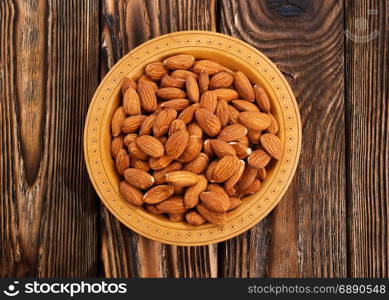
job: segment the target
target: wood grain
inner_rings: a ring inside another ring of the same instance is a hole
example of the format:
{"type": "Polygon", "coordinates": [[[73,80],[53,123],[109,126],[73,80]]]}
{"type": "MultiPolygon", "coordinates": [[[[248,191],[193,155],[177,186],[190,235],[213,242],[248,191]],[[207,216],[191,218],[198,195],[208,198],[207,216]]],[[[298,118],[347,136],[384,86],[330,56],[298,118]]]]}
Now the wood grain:
{"type": "MultiPolygon", "coordinates": [[[[135,47],[152,38],[174,31],[197,29],[216,30],[215,1],[148,1],[142,0],[122,1],[104,0],[102,5],[102,46],[101,77],[125,54],[135,47]]],[[[101,224],[102,244],[102,275],[112,277],[217,277],[217,246],[189,248],[167,246],[146,239],[137,235],[122,225],[102,206],[101,211],[102,220],[101,224]]]]}
{"type": "Polygon", "coordinates": [[[347,171],[348,196],[349,200],[348,207],[349,259],[349,276],[356,277],[389,277],[389,212],[388,208],[389,200],[389,125],[388,58],[389,28],[389,1],[350,1],[346,1],[346,28],[350,34],[346,36],[346,100],[346,118],[348,142],[347,171]]]}
{"type": "Polygon", "coordinates": [[[303,131],[303,143],[299,167],[292,183],[283,199],[271,215],[249,232],[226,243],[220,260],[230,267],[224,275],[229,276],[314,277],[347,276],[346,229],[345,172],[344,86],[343,77],[344,69],[343,54],[344,50],[343,35],[343,6],[341,1],[289,1],[288,5],[283,1],[221,1],[221,31],[239,38],[259,49],[273,61],[285,75],[292,87],[298,101],[301,114],[303,131]],[[256,256],[262,257],[254,268],[249,271],[241,266],[244,261],[235,262],[236,251],[241,253],[239,257],[256,256]],[[252,242],[251,237],[254,231],[262,235],[270,232],[270,246],[266,248],[267,238],[263,236],[264,249],[252,242]],[[324,128],[329,134],[320,133],[320,128],[324,128]]]}
{"type": "Polygon", "coordinates": [[[0,174],[1,179],[0,206],[0,245],[0,277],[31,276],[53,277],[92,276],[96,274],[97,250],[96,213],[95,202],[84,163],[82,146],[83,124],[90,99],[97,85],[98,55],[98,8],[93,1],[64,2],[60,1],[5,1],[0,3],[1,29],[0,51],[1,55],[0,72],[1,147],[0,174]]]}

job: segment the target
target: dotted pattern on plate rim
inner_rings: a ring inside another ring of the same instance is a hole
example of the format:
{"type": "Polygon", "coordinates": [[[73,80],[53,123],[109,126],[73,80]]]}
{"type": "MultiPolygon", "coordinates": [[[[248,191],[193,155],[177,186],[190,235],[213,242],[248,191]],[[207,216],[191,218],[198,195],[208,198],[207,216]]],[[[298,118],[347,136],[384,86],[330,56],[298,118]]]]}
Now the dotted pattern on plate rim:
{"type": "Polygon", "coordinates": [[[103,201],[111,210],[116,217],[133,230],[151,238],[168,243],[181,244],[204,244],[232,237],[245,230],[267,215],[276,203],[274,203],[280,193],[284,192],[284,184],[292,175],[292,164],[295,164],[298,157],[296,142],[301,138],[297,128],[296,113],[296,106],[285,82],[278,78],[279,76],[273,67],[268,65],[263,56],[257,53],[233,40],[211,33],[194,34],[190,39],[187,33],[166,36],[132,52],[116,66],[116,70],[104,79],[104,87],[98,89],[91,104],[89,121],[87,125],[87,150],[89,162],[95,188],[99,191],[103,201]],[[224,50],[238,57],[253,67],[262,75],[278,97],[280,108],[282,112],[285,131],[284,136],[284,148],[283,166],[277,173],[259,202],[255,201],[248,209],[222,226],[213,225],[206,229],[200,229],[195,226],[192,230],[184,229],[175,229],[165,226],[162,222],[141,217],[135,208],[125,203],[111,183],[105,172],[99,147],[99,127],[104,114],[107,101],[125,76],[129,73],[130,69],[135,68],[145,60],[158,52],[171,49],[183,48],[197,46],[224,50]],[[204,38],[204,34],[209,36],[204,38]]]}

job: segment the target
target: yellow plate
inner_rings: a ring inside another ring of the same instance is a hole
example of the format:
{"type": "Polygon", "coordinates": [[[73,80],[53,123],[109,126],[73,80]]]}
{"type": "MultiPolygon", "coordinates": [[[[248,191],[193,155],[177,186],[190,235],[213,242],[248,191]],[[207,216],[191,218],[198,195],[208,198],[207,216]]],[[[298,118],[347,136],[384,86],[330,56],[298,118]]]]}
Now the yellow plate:
{"type": "Polygon", "coordinates": [[[203,31],[184,31],[165,35],[146,42],[133,50],[121,59],[104,78],[95,93],[89,108],[85,126],[84,139],[85,159],[90,178],[100,198],[111,213],[130,229],[148,238],[164,243],[177,245],[198,246],[224,241],[244,232],[252,227],[268,214],[281,199],[291,181],[297,167],[301,145],[301,122],[298,107],[291,89],[286,80],[273,63],[263,54],[251,46],[237,39],[218,33],[203,31]],[[121,82],[126,75],[135,78],[140,76],[147,64],[178,53],[187,53],[199,58],[207,58],[218,62],[230,69],[243,71],[253,83],[260,83],[268,93],[272,106],[272,111],[279,123],[279,136],[284,146],[284,154],[281,160],[275,163],[263,183],[259,192],[244,199],[242,205],[228,214],[228,221],[222,226],[208,224],[193,226],[183,222],[171,222],[166,218],[153,215],[140,208],[132,206],[123,200],[118,191],[119,178],[110,151],[111,136],[110,131],[110,121],[121,99],[120,94],[121,82]]]}

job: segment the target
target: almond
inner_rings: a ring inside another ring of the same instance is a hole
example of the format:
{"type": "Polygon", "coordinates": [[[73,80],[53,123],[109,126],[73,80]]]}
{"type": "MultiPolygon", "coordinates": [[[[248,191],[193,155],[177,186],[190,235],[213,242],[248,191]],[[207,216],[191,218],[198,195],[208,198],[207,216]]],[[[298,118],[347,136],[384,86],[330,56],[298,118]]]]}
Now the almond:
{"type": "Polygon", "coordinates": [[[182,168],[182,163],[180,162],[171,162],[168,166],[163,169],[159,171],[155,171],[153,175],[155,182],[156,185],[162,184],[166,182],[165,175],[170,172],[175,171],[181,170],[182,168]]]}
{"type": "Polygon", "coordinates": [[[252,152],[251,148],[248,147],[241,143],[237,142],[230,142],[229,144],[233,147],[236,153],[236,156],[240,159],[244,159],[248,157],[252,152]]]}
{"type": "Polygon", "coordinates": [[[168,134],[170,136],[175,133],[182,130],[186,131],[186,123],[179,119],[176,119],[171,123],[168,134]]]}
{"type": "Polygon", "coordinates": [[[216,94],[211,91],[207,91],[203,93],[200,100],[200,108],[206,109],[212,113],[214,113],[216,109],[218,102],[216,94]]]}
{"type": "Polygon", "coordinates": [[[138,83],[138,87],[137,90],[140,100],[142,108],[147,112],[152,112],[156,110],[157,108],[157,98],[155,93],[156,93],[152,86],[150,84],[142,83],[138,83]]]}
{"type": "Polygon", "coordinates": [[[201,151],[202,147],[202,143],[201,139],[197,136],[190,136],[188,142],[184,151],[178,160],[185,163],[189,162],[196,158],[197,156],[201,151]]]}
{"type": "Polygon", "coordinates": [[[173,70],[181,70],[190,69],[193,65],[195,61],[195,59],[192,55],[182,54],[177,54],[179,55],[172,56],[166,59],[165,59],[164,63],[168,69],[173,70]]]}
{"type": "Polygon", "coordinates": [[[185,87],[185,81],[181,79],[177,79],[170,76],[166,74],[166,75],[163,76],[161,80],[161,87],[172,87],[179,88],[181,89],[185,87]]]}
{"type": "Polygon", "coordinates": [[[126,117],[122,123],[121,128],[122,132],[127,133],[125,134],[137,132],[141,126],[143,122],[146,118],[146,116],[142,115],[133,115],[135,116],[126,117]]]}
{"type": "Polygon", "coordinates": [[[145,71],[146,75],[149,76],[150,79],[156,81],[160,80],[163,76],[167,74],[168,71],[166,67],[160,62],[152,62],[146,66],[145,71]]]}
{"type": "Polygon", "coordinates": [[[186,98],[186,93],[182,90],[177,88],[171,87],[166,87],[168,88],[163,88],[159,89],[156,93],[157,96],[165,100],[180,99],[186,98]]]}
{"type": "Polygon", "coordinates": [[[229,111],[227,102],[224,100],[218,100],[215,112],[215,114],[219,119],[221,123],[221,126],[224,127],[226,126],[229,120],[229,111]]]}
{"type": "Polygon", "coordinates": [[[185,218],[185,214],[183,213],[170,213],[169,215],[168,213],[169,220],[173,222],[180,222],[184,220],[185,218]]]}
{"type": "Polygon", "coordinates": [[[138,89],[140,84],[145,85],[152,89],[155,93],[158,89],[158,85],[153,81],[146,75],[144,74],[139,77],[137,82],[138,82],[137,90],[139,95],[139,91],[138,89]]]}
{"type": "Polygon", "coordinates": [[[199,179],[199,176],[193,173],[186,171],[172,171],[174,172],[167,173],[165,176],[166,181],[170,183],[175,185],[184,187],[193,185],[197,183],[199,179]]]}
{"type": "Polygon", "coordinates": [[[223,67],[219,64],[213,61],[209,60],[198,60],[200,61],[196,61],[193,66],[193,71],[196,73],[200,73],[201,71],[205,71],[207,74],[212,75],[221,71],[223,71],[223,67]]]}
{"type": "Polygon", "coordinates": [[[199,77],[199,89],[201,94],[208,90],[209,86],[209,77],[208,73],[203,70],[203,71],[200,72],[199,77]]]}
{"type": "Polygon", "coordinates": [[[141,114],[141,104],[140,99],[137,93],[134,89],[130,88],[128,89],[127,89],[123,97],[123,107],[125,111],[128,115],[137,115],[141,114]]]}
{"type": "Polygon", "coordinates": [[[197,103],[188,107],[182,111],[178,117],[178,119],[179,119],[183,120],[186,124],[190,123],[193,119],[195,111],[196,111],[199,106],[199,104],[197,103]]]}
{"type": "Polygon", "coordinates": [[[220,212],[222,213],[227,211],[229,207],[230,203],[229,202],[229,198],[224,195],[225,194],[220,194],[212,191],[208,191],[206,192],[202,192],[200,195],[201,202],[209,209],[216,212],[220,212]]]}
{"type": "Polygon", "coordinates": [[[192,225],[198,226],[204,224],[206,221],[200,214],[195,211],[190,211],[192,212],[187,213],[185,217],[188,223],[192,225]]]}
{"type": "Polygon", "coordinates": [[[239,98],[239,96],[238,92],[232,89],[226,88],[219,88],[221,89],[216,89],[212,91],[217,95],[218,100],[224,100],[228,102],[229,101],[234,100],[239,98]]]}
{"type": "Polygon", "coordinates": [[[139,131],[139,135],[150,135],[152,132],[153,125],[157,116],[155,115],[157,114],[152,114],[148,116],[147,116],[145,120],[143,122],[141,126],[139,131]]]}
{"type": "Polygon", "coordinates": [[[232,124],[234,125],[229,125],[223,128],[219,134],[217,139],[227,142],[235,141],[242,137],[246,135],[248,131],[247,128],[240,124],[232,124]]]}
{"type": "Polygon", "coordinates": [[[186,81],[186,90],[188,98],[194,103],[197,103],[199,100],[199,96],[200,96],[198,84],[196,80],[193,76],[187,76],[186,81]]]}
{"type": "Polygon", "coordinates": [[[198,124],[198,123],[194,121],[195,122],[191,122],[188,126],[188,132],[190,136],[196,136],[200,138],[201,139],[203,135],[203,132],[201,128],[198,124]]]}
{"type": "Polygon", "coordinates": [[[167,133],[169,130],[171,123],[175,120],[177,116],[177,112],[175,110],[171,109],[167,109],[162,111],[161,111],[156,118],[153,125],[153,132],[155,137],[160,137],[167,133]]]}
{"type": "Polygon", "coordinates": [[[215,169],[218,162],[219,161],[215,160],[213,161],[209,164],[207,169],[206,172],[206,178],[207,178],[209,182],[215,182],[213,178],[215,169]]]}
{"type": "Polygon", "coordinates": [[[133,168],[140,169],[144,171],[149,172],[150,170],[150,166],[148,162],[146,161],[140,160],[136,158],[132,158],[130,162],[130,166],[133,168]]]}
{"type": "Polygon", "coordinates": [[[248,129],[247,138],[248,136],[249,141],[253,144],[259,144],[260,142],[260,138],[262,134],[262,132],[257,130],[252,129],[248,129]]]}
{"type": "Polygon", "coordinates": [[[266,179],[265,178],[267,177],[267,172],[265,168],[261,168],[259,169],[258,170],[258,176],[257,174],[258,178],[262,181],[266,179]]]}
{"type": "Polygon", "coordinates": [[[154,137],[149,135],[142,135],[136,139],[137,146],[144,152],[152,157],[161,157],[164,153],[164,147],[160,141],[154,137]]]}
{"type": "Polygon", "coordinates": [[[169,109],[173,109],[177,111],[181,111],[188,107],[190,103],[189,100],[185,99],[174,99],[162,103],[160,107],[163,108],[169,109]]]}
{"type": "Polygon", "coordinates": [[[200,175],[197,183],[196,184],[191,186],[186,189],[184,197],[184,203],[186,208],[189,209],[195,207],[199,202],[199,195],[206,190],[208,181],[207,180],[204,175],[200,175]]]}
{"type": "Polygon", "coordinates": [[[242,136],[242,137],[236,140],[236,142],[241,144],[247,147],[249,147],[249,140],[247,136],[242,136]]]}
{"type": "Polygon", "coordinates": [[[182,196],[172,196],[172,197],[164,201],[157,204],[156,206],[159,211],[166,213],[173,214],[183,213],[187,210],[186,209],[184,205],[184,201],[182,196]]]}
{"type": "Polygon", "coordinates": [[[128,151],[131,157],[132,158],[136,158],[140,160],[146,160],[150,157],[138,147],[136,141],[134,142],[130,143],[128,147],[128,151]]]}
{"type": "Polygon", "coordinates": [[[229,116],[229,123],[234,124],[239,123],[238,116],[240,112],[234,107],[230,105],[228,105],[227,108],[228,108],[229,116]]]}
{"type": "Polygon", "coordinates": [[[124,181],[121,181],[119,185],[119,191],[122,197],[128,202],[133,205],[137,206],[141,206],[143,204],[142,197],[143,199],[143,194],[136,188],[124,181]]]}
{"type": "Polygon", "coordinates": [[[239,190],[243,190],[248,188],[254,181],[256,179],[257,173],[257,169],[251,167],[247,165],[238,183],[239,190]]]}
{"type": "Polygon", "coordinates": [[[234,79],[234,83],[235,87],[238,92],[243,98],[252,102],[254,101],[255,97],[254,91],[252,86],[249,80],[246,75],[243,72],[239,71],[235,73],[234,79]]]}
{"type": "Polygon", "coordinates": [[[181,130],[171,135],[166,142],[165,147],[165,148],[167,155],[174,159],[175,159],[181,156],[185,149],[188,143],[189,137],[189,133],[185,130],[181,130]]]}
{"type": "Polygon", "coordinates": [[[224,187],[229,196],[230,196],[234,195],[236,191],[235,189],[235,185],[238,183],[242,176],[244,172],[245,168],[245,162],[241,160],[239,162],[239,166],[238,168],[230,178],[225,182],[224,187]]]}
{"type": "Polygon", "coordinates": [[[260,141],[262,146],[266,151],[268,153],[273,157],[278,160],[282,159],[283,151],[283,147],[281,142],[279,138],[275,135],[270,133],[266,133],[261,136],[260,141]]]}
{"type": "Polygon", "coordinates": [[[251,185],[245,189],[241,190],[239,190],[239,193],[241,196],[246,195],[250,195],[255,193],[259,190],[261,186],[261,182],[257,179],[255,179],[251,185]]]}
{"type": "MultiPolygon", "coordinates": [[[[135,142],[137,137],[138,137],[138,134],[134,133],[129,133],[131,134],[127,134],[124,138],[123,142],[126,147],[128,147],[130,143],[135,142]]],[[[146,121],[145,119],[144,123],[146,121]]],[[[143,123],[142,124],[143,126],[143,123]]]]}
{"type": "Polygon", "coordinates": [[[254,86],[255,98],[256,102],[261,110],[267,113],[270,112],[270,107],[271,107],[269,99],[264,89],[261,87],[257,85],[254,86]]]}
{"type": "Polygon", "coordinates": [[[170,76],[176,79],[179,79],[185,81],[188,75],[191,76],[193,76],[196,80],[198,79],[198,75],[196,73],[186,70],[178,69],[180,70],[176,70],[171,73],[170,76]]]}
{"type": "Polygon", "coordinates": [[[174,190],[173,186],[167,185],[159,185],[152,188],[145,193],[143,197],[143,202],[150,204],[155,204],[163,201],[169,198],[173,195],[174,191],[174,190]]]}
{"type": "Polygon", "coordinates": [[[211,143],[211,139],[206,139],[208,140],[205,140],[203,145],[204,151],[204,152],[207,156],[211,158],[212,156],[213,158],[214,154],[211,143]]]}
{"type": "Polygon", "coordinates": [[[132,78],[126,77],[123,80],[121,88],[122,95],[124,95],[127,89],[130,88],[134,89],[135,91],[137,88],[137,84],[132,78]]]}
{"type": "Polygon", "coordinates": [[[127,182],[137,188],[142,189],[147,189],[151,187],[154,183],[154,179],[151,175],[144,171],[139,169],[131,168],[129,168],[124,171],[124,176],[127,182]]]}
{"type": "Polygon", "coordinates": [[[212,76],[212,77],[210,80],[209,85],[211,89],[225,88],[229,88],[233,83],[234,79],[234,76],[231,74],[227,72],[220,72],[216,74],[212,76]]]}
{"type": "Polygon", "coordinates": [[[232,103],[236,109],[237,108],[240,111],[252,111],[259,112],[259,110],[257,106],[256,105],[245,100],[232,100],[232,103]]]}
{"type": "Polygon", "coordinates": [[[124,170],[130,167],[130,158],[128,155],[126,150],[124,149],[120,149],[117,154],[116,159],[116,168],[119,173],[119,174],[123,175],[124,170]]]}
{"type": "Polygon", "coordinates": [[[267,166],[271,159],[270,155],[268,155],[265,151],[261,150],[256,150],[250,154],[247,160],[248,164],[252,167],[258,169],[263,168],[267,166]]]}
{"type": "Polygon", "coordinates": [[[211,183],[209,184],[208,185],[207,190],[210,191],[217,193],[221,195],[226,198],[228,198],[228,194],[227,193],[224,189],[224,188],[219,185],[220,184],[211,183]]]}
{"type": "Polygon", "coordinates": [[[228,209],[228,211],[230,211],[238,207],[242,204],[242,200],[236,197],[232,197],[229,199],[230,205],[228,209]]]}
{"type": "Polygon", "coordinates": [[[233,175],[239,167],[240,165],[239,159],[235,156],[226,156],[222,158],[221,158],[216,165],[212,178],[215,182],[219,183],[225,181],[233,175]]]}
{"type": "Polygon", "coordinates": [[[204,153],[199,153],[195,159],[194,159],[190,162],[186,164],[185,165],[183,168],[184,171],[188,171],[193,173],[198,174],[202,173],[207,167],[209,162],[209,160],[208,156],[204,153]]]}
{"type": "Polygon", "coordinates": [[[161,170],[165,168],[172,162],[173,158],[169,157],[171,156],[164,155],[158,158],[150,158],[149,162],[150,166],[153,170],[161,170]]]}
{"type": "Polygon", "coordinates": [[[217,117],[217,116],[210,112],[202,108],[198,108],[195,113],[195,116],[197,121],[199,125],[205,133],[209,136],[213,137],[217,135],[220,132],[221,128],[220,120],[217,117]]]}
{"type": "Polygon", "coordinates": [[[116,159],[118,153],[120,149],[124,148],[124,139],[122,135],[120,135],[118,136],[113,138],[112,142],[111,143],[111,153],[112,157],[116,159]]]}
{"type": "Polygon", "coordinates": [[[196,207],[196,208],[198,212],[203,218],[207,220],[211,223],[220,225],[226,222],[227,218],[227,214],[225,213],[219,213],[211,211],[202,204],[198,204],[196,207]]]}
{"type": "Polygon", "coordinates": [[[268,114],[271,119],[271,123],[267,130],[269,133],[273,134],[277,134],[277,133],[279,129],[278,123],[274,116],[270,113],[268,113],[268,114]]]}
{"type": "Polygon", "coordinates": [[[247,112],[243,112],[239,113],[238,118],[241,123],[248,128],[261,131],[266,129],[270,126],[271,122],[271,119],[267,114],[259,112],[245,111],[247,112]]]}
{"type": "Polygon", "coordinates": [[[114,137],[118,136],[121,132],[122,128],[122,125],[125,119],[126,115],[123,106],[121,106],[117,108],[113,116],[111,123],[111,132],[114,137]]]}
{"type": "Polygon", "coordinates": [[[228,155],[236,156],[236,153],[233,147],[229,144],[221,140],[217,139],[210,141],[212,148],[213,152],[220,158],[221,158],[228,155]]]}

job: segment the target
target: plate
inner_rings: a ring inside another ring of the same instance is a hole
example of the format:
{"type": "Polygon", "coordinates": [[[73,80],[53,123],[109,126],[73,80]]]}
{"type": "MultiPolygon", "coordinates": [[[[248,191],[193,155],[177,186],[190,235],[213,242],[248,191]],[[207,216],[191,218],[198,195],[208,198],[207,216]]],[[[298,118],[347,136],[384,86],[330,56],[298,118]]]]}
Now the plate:
{"type": "Polygon", "coordinates": [[[86,119],[84,135],[84,150],[86,164],[91,181],[101,200],[111,213],[126,226],[132,230],[148,238],[167,244],[186,246],[198,246],[220,242],[236,236],[250,229],[268,214],[282,198],[290,183],[297,167],[301,146],[301,122],[297,103],[289,84],[274,64],[262,53],[246,43],[226,35],[204,31],[185,31],[160,36],[141,45],[130,52],[117,63],[104,78],[93,96],[86,119]],[[173,222],[164,217],[152,215],[143,209],[129,204],[119,195],[119,178],[110,151],[111,136],[110,131],[110,123],[114,112],[121,100],[120,91],[123,78],[127,76],[134,78],[139,77],[147,64],[178,53],[188,53],[198,58],[211,59],[233,70],[240,70],[246,74],[252,82],[262,85],[268,94],[272,105],[272,113],[279,122],[279,136],[284,146],[284,154],[282,159],[273,164],[258,193],[245,198],[241,206],[228,213],[228,221],[222,226],[207,224],[195,226],[182,222],[173,222]]]}

